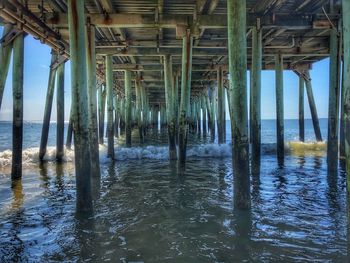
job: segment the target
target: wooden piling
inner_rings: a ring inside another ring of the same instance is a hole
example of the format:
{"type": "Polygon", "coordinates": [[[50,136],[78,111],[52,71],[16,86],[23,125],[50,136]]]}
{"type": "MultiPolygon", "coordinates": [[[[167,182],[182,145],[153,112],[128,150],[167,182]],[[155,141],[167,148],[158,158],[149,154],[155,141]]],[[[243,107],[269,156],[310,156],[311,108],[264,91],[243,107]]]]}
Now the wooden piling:
{"type": "Polygon", "coordinates": [[[207,113],[206,100],[204,95],[202,94],[201,93],[200,99],[200,103],[202,111],[202,125],[203,135],[206,135],[207,131],[207,113]]]}
{"type": "Polygon", "coordinates": [[[104,144],[104,129],[105,123],[104,125],[105,113],[105,107],[106,95],[106,91],[103,87],[101,84],[98,90],[98,103],[99,121],[99,142],[100,144],[104,144]]]}
{"type": "Polygon", "coordinates": [[[284,154],[284,108],[283,85],[283,58],[281,54],[277,54],[275,58],[275,62],[276,82],[276,119],[277,141],[277,156],[279,164],[283,164],[284,154]]]}
{"type": "Polygon", "coordinates": [[[49,76],[47,91],[43,122],[42,129],[40,146],[39,153],[39,159],[42,161],[46,153],[50,122],[54,92],[55,87],[56,69],[52,68],[53,63],[56,61],[57,57],[56,53],[52,49],[51,54],[51,60],[49,76]]]}
{"type": "Polygon", "coordinates": [[[330,35],[330,61],[329,94],[329,100],[328,123],[328,129],[327,152],[327,156],[328,170],[333,171],[337,170],[338,164],[338,138],[339,116],[339,106],[340,86],[340,82],[341,52],[339,44],[341,43],[339,40],[338,33],[336,29],[332,29],[330,35]]]}
{"type": "MultiPolygon", "coordinates": [[[[3,46],[3,44],[1,44],[0,49],[0,110],[1,108],[2,100],[6,81],[8,73],[10,63],[12,48],[13,43],[11,41],[7,46],[3,46]]],[[[2,38],[3,37],[4,37],[11,31],[13,26],[11,24],[7,24],[4,26],[2,38]]]]}
{"type": "Polygon", "coordinates": [[[119,95],[115,95],[114,100],[114,136],[117,137],[119,136],[119,122],[120,116],[119,118],[120,110],[119,95]]]}
{"type": "Polygon", "coordinates": [[[184,165],[186,161],[186,151],[188,131],[188,124],[187,119],[189,116],[190,96],[191,88],[192,59],[192,52],[193,38],[191,35],[189,30],[187,30],[186,34],[183,38],[182,55],[182,68],[181,91],[181,96],[179,112],[179,164],[184,165]]]}
{"type": "Polygon", "coordinates": [[[95,39],[95,27],[89,23],[86,27],[87,37],[87,48],[86,52],[87,58],[87,75],[88,95],[89,117],[89,125],[90,147],[91,169],[92,179],[97,179],[92,182],[99,184],[100,174],[99,149],[98,126],[97,100],[96,65],[95,39]]]}
{"type": "Polygon", "coordinates": [[[251,139],[250,137],[252,151],[251,156],[251,165],[253,174],[259,174],[260,170],[261,146],[261,80],[262,58],[262,32],[261,28],[253,27],[252,32],[252,64],[251,71],[250,94],[250,129],[251,139]]]}
{"type": "Polygon", "coordinates": [[[299,115],[299,140],[302,142],[306,141],[305,140],[305,136],[304,119],[304,92],[305,82],[303,77],[301,76],[299,76],[299,115]]]}
{"type": "Polygon", "coordinates": [[[164,56],[164,69],[165,89],[166,107],[167,125],[168,129],[169,151],[169,160],[177,160],[176,142],[175,135],[176,137],[176,126],[175,103],[175,97],[173,84],[172,61],[171,55],[168,54],[164,56]]]}
{"type": "Polygon", "coordinates": [[[106,59],[106,80],[107,102],[107,132],[108,136],[107,157],[111,158],[113,161],[114,157],[114,134],[113,113],[114,110],[113,105],[113,75],[112,60],[112,56],[107,54],[106,59]]]}
{"type": "Polygon", "coordinates": [[[217,117],[218,137],[218,143],[220,144],[225,143],[224,138],[224,129],[225,115],[224,117],[225,109],[225,89],[223,83],[223,72],[222,67],[219,67],[218,71],[217,72],[217,117]]]}
{"type": "Polygon", "coordinates": [[[69,123],[68,126],[67,131],[66,144],[66,148],[70,150],[71,148],[72,143],[73,129],[72,115],[72,111],[70,111],[69,123]]]}
{"type": "MultiPolygon", "coordinates": [[[[343,99],[344,105],[343,109],[344,129],[345,129],[344,134],[346,163],[347,179],[347,208],[348,212],[347,225],[347,233],[349,238],[350,234],[350,15],[349,17],[350,9],[350,0],[342,0],[343,28],[343,35],[344,61],[343,65],[344,69],[343,74],[343,99]]],[[[350,239],[348,238],[348,242],[347,247],[350,252],[350,239]]]]}
{"type": "Polygon", "coordinates": [[[64,79],[65,63],[63,63],[58,66],[57,73],[57,80],[56,101],[57,117],[56,138],[56,159],[59,163],[63,160],[64,152],[64,79]]]}
{"type": "Polygon", "coordinates": [[[125,73],[125,129],[126,141],[126,145],[127,147],[131,147],[131,131],[132,127],[131,126],[132,118],[131,99],[131,72],[130,70],[126,70],[125,73]]]}
{"type": "Polygon", "coordinates": [[[135,82],[135,87],[136,103],[136,107],[135,111],[136,117],[137,126],[138,126],[140,142],[144,141],[143,140],[143,133],[142,116],[142,100],[141,87],[141,83],[139,79],[136,79],[135,82]]]}
{"type": "Polygon", "coordinates": [[[76,194],[77,213],[91,213],[93,209],[92,204],[91,181],[91,174],[89,134],[88,124],[89,114],[87,84],[86,51],[86,36],[84,2],[83,0],[68,0],[67,4],[68,10],[68,16],[70,47],[71,69],[71,73],[72,105],[72,117],[74,133],[75,170],[76,172],[76,182],[77,196],[76,194]]]}
{"type": "Polygon", "coordinates": [[[230,76],[229,83],[229,98],[230,109],[233,151],[234,186],[234,207],[238,209],[250,209],[250,187],[249,164],[248,124],[247,100],[246,73],[247,66],[246,41],[246,0],[239,1],[231,0],[227,0],[227,17],[228,21],[227,25],[228,33],[228,49],[229,71],[230,76]]]}
{"type": "Polygon", "coordinates": [[[12,165],[11,176],[12,180],[16,180],[21,179],[22,175],[22,157],[23,135],[23,79],[24,45],[24,33],[20,33],[13,41],[13,61],[12,78],[13,100],[13,120],[12,129],[12,165]]]}
{"type": "Polygon", "coordinates": [[[316,105],[314,99],[312,88],[312,85],[310,75],[308,69],[305,73],[306,77],[307,76],[305,80],[305,85],[307,93],[308,100],[311,114],[313,125],[314,130],[317,143],[322,141],[322,137],[320,127],[319,122],[316,105]]]}

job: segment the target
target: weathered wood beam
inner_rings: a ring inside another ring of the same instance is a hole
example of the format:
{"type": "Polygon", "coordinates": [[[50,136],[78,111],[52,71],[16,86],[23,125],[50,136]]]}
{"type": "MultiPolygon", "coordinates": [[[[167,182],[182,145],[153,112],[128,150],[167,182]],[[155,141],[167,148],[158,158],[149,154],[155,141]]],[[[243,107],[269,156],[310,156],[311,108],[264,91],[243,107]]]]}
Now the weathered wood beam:
{"type": "Polygon", "coordinates": [[[169,159],[172,160],[177,160],[176,143],[175,137],[176,133],[176,121],[174,105],[175,96],[174,91],[173,84],[172,61],[171,57],[170,55],[166,55],[165,57],[164,55],[164,74],[165,78],[164,80],[166,104],[166,112],[168,129],[169,151],[169,159]]]}
{"type": "Polygon", "coordinates": [[[333,172],[337,170],[338,166],[338,151],[339,111],[340,84],[341,55],[341,41],[338,35],[338,31],[336,29],[332,29],[330,39],[330,55],[329,88],[329,99],[328,122],[328,129],[327,152],[327,157],[328,171],[333,172]]]}
{"type": "Polygon", "coordinates": [[[132,116],[131,99],[132,94],[131,93],[131,71],[127,70],[125,72],[125,127],[126,141],[126,145],[127,147],[131,147],[131,125],[132,119],[131,121],[132,116]]]}
{"type": "MultiPolygon", "coordinates": [[[[97,92],[96,69],[96,65],[95,42],[95,27],[89,23],[86,27],[87,35],[87,78],[88,88],[89,120],[90,142],[90,151],[91,163],[92,179],[97,179],[92,182],[99,184],[100,174],[99,149],[98,132],[98,124],[97,101],[97,92]]],[[[94,188],[97,189],[96,185],[94,188]]]]}
{"type": "Polygon", "coordinates": [[[44,114],[42,129],[40,145],[39,152],[39,158],[42,162],[46,153],[49,130],[50,122],[52,107],[54,92],[55,86],[56,70],[51,67],[52,63],[56,60],[57,55],[55,51],[53,49],[51,52],[51,60],[49,76],[48,83],[46,98],[44,114]]]}
{"type": "Polygon", "coordinates": [[[251,168],[253,174],[257,175],[260,171],[261,145],[261,79],[262,57],[262,30],[258,27],[254,27],[252,30],[252,40],[253,44],[252,55],[252,65],[251,69],[250,90],[250,131],[251,139],[250,137],[252,151],[251,156],[251,168]]]}
{"type": "MultiPolygon", "coordinates": [[[[210,28],[214,29],[227,28],[227,22],[224,15],[217,16],[215,15],[198,15],[195,22],[192,15],[172,14],[160,14],[156,23],[154,15],[136,14],[111,13],[107,15],[101,14],[85,14],[90,19],[91,23],[98,27],[123,28],[172,28],[194,26],[198,27],[200,29],[205,29],[210,28]]],[[[302,14],[294,14],[276,13],[272,15],[267,15],[263,17],[256,13],[249,13],[247,20],[247,27],[252,27],[256,24],[256,19],[261,17],[261,26],[265,28],[285,28],[290,30],[295,29],[329,28],[330,28],[330,24],[324,14],[317,14],[310,16],[302,14]]],[[[67,15],[64,13],[57,13],[53,14],[47,14],[47,23],[53,26],[61,28],[67,27],[67,15]]],[[[333,23],[337,24],[337,17],[330,16],[333,23]]]]}
{"type": "Polygon", "coordinates": [[[224,136],[224,126],[225,118],[224,114],[225,110],[225,89],[223,83],[223,71],[221,67],[219,67],[217,73],[217,104],[218,108],[217,113],[217,117],[218,137],[218,143],[221,144],[225,143],[224,136]]]}
{"type": "Polygon", "coordinates": [[[93,210],[92,203],[91,178],[90,149],[90,143],[88,121],[89,114],[87,84],[86,51],[86,34],[84,10],[84,0],[68,0],[68,12],[69,24],[70,46],[71,67],[72,109],[72,117],[74,133],[75,170],[76,172],[76,185],[77,193],[76,197],[77,211],[79,213],[86,213],[91,214],[93,210]]]}
{"type": "MultiPolygon", "coordinates": [[[[0,110],[1,108],[2,100],[6,81],[8,73],[10,63],[12,48],[12,41],[5,46],[4,43],[1,43],[0,50],[0,110]]],[[[9,24],[8,24],[4,26],[2,38],[3,40],[12,30],[13,26],[9,24]]]]}
{"type": "Polygon", "coordinates": [[[112,60],[112,56],[108,55],[107,57],[106,55],[106,80],[107,102],[107,130],[108,144],[107,157],[112,158],[110,159],[114,160],[114,137],[113,116],[113,81],[112,60]]]}
{"type": "Polygon", "coordinates": [[[284,158],[284,98],[283,94],[284,89],[283,84],[283,70],[282,66],[283,62],[283,57],[279,54],[277,54],[275,59],[275,63],[276,67],[275,71],[276,77],[275,76],[276,88],[275,86],[276,92],[276,119],[277,141],[277,156],[279,164],[283,164],[284,158]]]}
{"type": "Polygon", "coordinates": [[[20,33],[13,41],[13,65],[12,74],[13,106],[13,112],[12,135],[12,165],[11,176],[12,180],[16,180],[21,179],[22,175],[22,158],[23,136],[23,84],[24,50],[24,34],[20,33]]]}
{"type": "MultiPolygon", "coordinates": [[[[182,51],[181,48],[159,48],[159,51],[156,47],[142,48],[129,47],[126,49],[122,48],[110,47],[100,47],[96,46],[96,53],[100,55],[131,56],[129,55],[138,56],[150,56],[154,57],[159,56],[163,56],[167,54],[171,54],[173,56],[181,56],[182,51]]],[[[273,57],[277,52],[285,56],[291,57],[295,56],[298,57],[302,56],[319,57],[325,57],[329,56],[328,47],[326,44],[324,47],[321,46],[322,51],[317,51],[316,53],[314,49],[304,47],[298,48],[296,47],[288,49],[283,49],[276,51],[276,49],[266,49],[263,55],[265,57],[273,57]]],[[[224,56],[227,54],[227,47],[207,47],[209,48],[193,49],[193,57],[201,57],[224,56]]],[[[319,44],[322,45],[323,43],[319,44]]]]}
{"type": "Polygon", "coordinates": [[[65,63],[63,63],[58,67],[57,72],[57,78],[56,99],[57,118],[56,139],[56,159],[59,163],[63,160],[64,152],[64,79],[65,63]]]}
{"type": "Polygon", "coordinates": [[[188,122],[190,103],[191,86],[192,64],[192,52],[193,38],[190,34],[189,29],[183,39],[182,62],[181,94],[181,97],[179,113],[179,165],[185,165],[186,159],[186,153],[188,130],[188,122]]]}
{"type": "Polygon", "coordinates": [[[230,78],[229,85],[229,97],[232,137],[233,154],[234,180],[234,207],[237,209],[249,209],[251,204],[250,197],[250,184],[249,161],[248,123],[247,100],[247,83],[246,79],[247,59],[246,48],[247,44],[246,35],[246,0],[239,1],[227,0],[227,8],[228,40],[228,45],[229,55],[228,53],[230,78]]]}
{"type": "Polygon", "coordinates": [[[301,76],[299,76],[299,94],[298,107],[299,115],[298,113],[299,119],[299,140],[302,142],[306,141],[305,140],[305,136],[304,119],[304,103],[305,81],[303,77],[301,76]]]}

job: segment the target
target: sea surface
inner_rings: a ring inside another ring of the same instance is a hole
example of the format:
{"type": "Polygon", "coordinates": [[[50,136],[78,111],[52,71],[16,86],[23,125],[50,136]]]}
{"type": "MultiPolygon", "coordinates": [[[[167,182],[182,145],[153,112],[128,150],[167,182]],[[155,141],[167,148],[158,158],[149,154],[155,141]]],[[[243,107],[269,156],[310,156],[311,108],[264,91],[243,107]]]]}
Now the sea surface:
{"type": "MultiPolygon", "coordinates": [[[[184,174],[178,174],[176,165],[168,163],[167,130],[149,129],[145,142],[139,142],[137,129],[133,131],[133,148],[124,148],[124,136],[116,139],[116,160],[114,164],[106,158],[106,146],[100,146],[101,184],[94,186],[94,215],[86,219],[75,218],[75,197],[74,152],[66,150],[65,164],[55,164],[55,123],[51,123],[47,161],[42,165],[38,160],[38,148],[40,141],[41,123],[26,122],[24,126],[23,179],[13,185],[10,178],[11,166],[12,123],[0,121],[0,262],[229,262],[347,262],[347,216],[346,175],[340,165],[338,174],[327,175],[325,143],[316,143],[311,120],[306,120],[305,130],[306,143],[298,143],[298,120],[285,120],[286,156],[284,166],[279,166],[276,160],[275,148],[276,134],[274,120],[262,120],[262,155],[260,176],[251,177],[251,209],[247,211],[238,211],[233,208],[233,194],[234,172],[232,166],[230,124],[226,123],[227,143],[222,145],[210,142],[210,136],[190,134],[188,145],[188,160],[184,174]]],[[[322,138],[327,139],[327,119],[320,119],[322,138]]]]}

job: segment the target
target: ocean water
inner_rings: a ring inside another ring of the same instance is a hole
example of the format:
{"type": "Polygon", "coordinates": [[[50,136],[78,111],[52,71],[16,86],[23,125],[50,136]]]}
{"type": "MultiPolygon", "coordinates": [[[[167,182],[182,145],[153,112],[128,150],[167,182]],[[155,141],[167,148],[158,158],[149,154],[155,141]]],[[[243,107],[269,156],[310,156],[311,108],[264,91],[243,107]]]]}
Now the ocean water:
{"type": "MultiPolygon", "coordinates": [[[[234,172],[231,161],[230,126],[227,122],[227,143],[219,146],[210,142],[210,137],[190,133],[186,171],[180,176],[175,166],[168,162],[167,131],[149,130],[145,143],[139,143],[137,130],[133,131],[133,148],[125,148],[123,136],[116,140],[116,160],[114,164],[106,158],[106,146],[100,146],[101,171],[101,185],[94,185],[94,215],[84,220],[75,218],[75,198],[74,157],[73,151],[66,151],[66,163],[58,164],[54,163],[55,123],[51,124],[47,162],[40,165],[37,155],[41,129],[41,123],[24,123],[23,179],[15,184],[11,184],[11,123],[0,122],[0,262],[160,262],[347,262],[347,216],[346,175],[340,165],[338,175],[328,175],[325,155],[326,143],[315,143],[311,120],[305,122],[307,144],[298,143],[298,124],[296,120],[285,120],[286,157],[283,168],[277,164],[275,153],[275,120],[263,120],[262,125],[262,144],[261,175],[251,178],[252,209],[248,211],[236,211],[233,207],[233,194],[234,172]]],[[[320,124],[323,137],[327,138],[327,120],[321,119],[320,124]]]]}

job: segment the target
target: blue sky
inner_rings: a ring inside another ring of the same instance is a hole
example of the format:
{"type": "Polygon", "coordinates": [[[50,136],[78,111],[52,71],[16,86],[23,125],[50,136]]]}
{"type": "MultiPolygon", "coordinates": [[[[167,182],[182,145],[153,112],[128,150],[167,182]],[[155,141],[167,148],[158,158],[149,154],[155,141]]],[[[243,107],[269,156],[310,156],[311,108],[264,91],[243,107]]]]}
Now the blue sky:
{"type": "MultiPolygon", "coordinates": [[[[29,121],[41,121],[43,117],[49,71],[49,66],[51,57],[50,52],[50,48],[29,36],[25,37],[24,75],[24,120],[29,121]]],[[[327,118],[328,114],[328,104],[329,60],[326,59],[313,65],[313,70],[311,70],[311,75],[315,100],[318,112],[319,118],[327,118]]],[[[284,107],[285,119],[298,119],[298,77],[291,71],[284,71],[284,107]]],[[[262,72],[262,110],[262,119],[274,119],[276,115],[275,104],[275,75],[274,71],[268,70],[262,72]]],[[[11,64],[5,88],[2,105],[0,111],[0,120],[12,120],[12,93],[11,89],[12,77],[12,62],[11,64]]],[[[68,60],[65,69],[65,120],[68,121],[71,100],[70,79],[70,64],[68,60]]],[[[311,118],[307,99],[305,93],[305,118],[311,118]]],[[[56,101],[54,97],[53,108],[51,118],[54,122],[56,119],[56,101]]],[[[2,27],[0,33],[2,35],[2,27]]]]}

